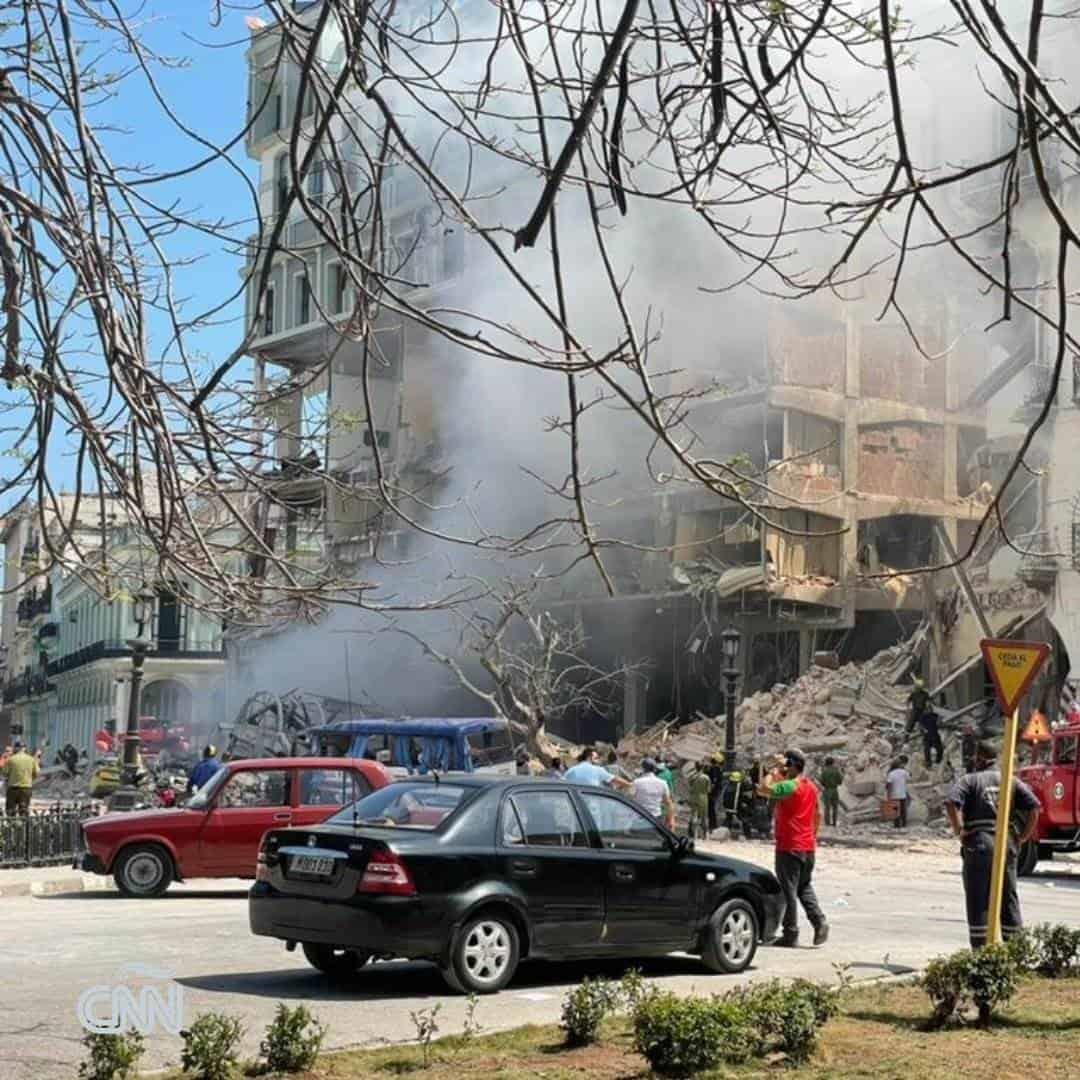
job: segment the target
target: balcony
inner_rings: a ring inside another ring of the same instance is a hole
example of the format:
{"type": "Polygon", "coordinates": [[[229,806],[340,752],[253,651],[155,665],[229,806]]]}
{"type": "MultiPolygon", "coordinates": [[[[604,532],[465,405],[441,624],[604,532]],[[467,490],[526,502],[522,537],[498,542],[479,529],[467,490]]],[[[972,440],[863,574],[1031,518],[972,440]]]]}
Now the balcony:
{"type": "MultiPolygon", "coordinates": [[[[49,663],[48,672],[50,676],[59,675],[100,660],[129,657],[132,651],[125,640],[102,640],[90,644],[49,663]]],[[[148,652],[148,657],[160,656],[175,659],[223,659],[225,654],[221,639],[212,639],[204,641],[181,639],[162,639],[148,652]]]]}
{"type": "Polygon", "coordinates": [[[3,690],[3,704],[9,704],[30,697],[41,696],[48,693],[54,689],[54,685],[50,682],[44,672],[25,673],[18,678],[5,683],[3,690]]]}
{"type": "Polygon", "coordinates": [[[1058,563],[1047,532],[1039,532],[1016,539],[1017,546],[1027,550],[1017,569],[1017,578],[1030,588],[1043,592],[1048,592],[1053,589],[1058,573],[1058,563]]]}

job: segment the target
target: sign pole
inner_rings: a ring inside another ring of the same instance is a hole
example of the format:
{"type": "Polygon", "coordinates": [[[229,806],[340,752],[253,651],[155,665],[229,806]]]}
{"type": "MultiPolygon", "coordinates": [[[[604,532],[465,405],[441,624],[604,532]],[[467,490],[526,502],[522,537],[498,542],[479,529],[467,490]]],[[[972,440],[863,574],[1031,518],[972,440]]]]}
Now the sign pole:
{"type": "Polygon", "coordinates": [[[998,944],[1001,940],[1001,913],[1008,853],[1016,745],[1019,722],[1019,710],[1015,709],[1011,714],[1006,724],[1000,766],[1001,781],[998,799],[988,918],[988,945],[998,944]]]}
{"type": "Polygon", "coordinates": [[[991,870],[987,941],[990,945],[1001,941],[1001,912],[1008,856],[1016,748],[1019,725],[1019,703],[1034,681],[1050,653],[1050,645],[988,638],[981,641],[980,646],[1002,711],[1007,718],[1000,765],[1000,783],[996,819],[994,852],[991,870]]]}

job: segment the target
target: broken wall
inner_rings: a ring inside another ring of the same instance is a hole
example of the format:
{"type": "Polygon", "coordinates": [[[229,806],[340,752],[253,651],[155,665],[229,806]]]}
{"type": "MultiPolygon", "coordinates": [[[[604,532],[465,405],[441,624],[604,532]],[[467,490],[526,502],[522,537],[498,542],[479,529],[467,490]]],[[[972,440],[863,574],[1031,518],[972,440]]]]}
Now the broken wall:
{"type": "Polygon", "coordinates": [[[841,323],[812,320],[795,316],[777,307],[770,314],[768,329],[768,347],[771,376],[774,382],[840,393],[844,393],[846,378],[846,331],[841,323]]]}
{"type": "Polygon", "coordinates": [[[900,423],[867,426],[859,429],[858,474],[858,490],[868,493],[892,496],[896,498],[944,499],[945,495],[945,441],[943,428],[935,425],[900,423]]]}
{"type": "Polygon", "coordinates": [[[905,327],[873,323],[861,326],[860,371],[860,387],[862,396],[903,402],[927,408],[942,410],[946,408],[946,362],[940,357],[931,359],[918,351],[905,327]]]}
{"type": "Polygon", "coordinates": [[[840,579],[843,536],[834,532],[843,526],[841,521],[822,515],[799,510],[787,510],[770,516],[794,533],[820,534],[832,531],[835,535],[795,535],[769,530],[766,535],[766,548],[771,558],[774,570],[782,577],[800,577],[813,576],[840,579]]]}

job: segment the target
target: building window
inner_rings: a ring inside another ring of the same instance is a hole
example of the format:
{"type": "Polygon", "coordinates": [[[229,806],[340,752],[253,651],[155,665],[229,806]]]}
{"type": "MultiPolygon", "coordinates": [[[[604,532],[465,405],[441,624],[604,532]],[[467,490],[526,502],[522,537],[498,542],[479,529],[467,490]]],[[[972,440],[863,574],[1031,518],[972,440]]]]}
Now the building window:
{"type": "Polygon", "coordinates": [[[321,204],[323,199],[325,183],[325,163],[320,159],[314,162],[309,170],[307,187],[309,199],[316,204],[321,204]]]}
{"type": "Polygon", "coordinates": [[[306,271],[295,276],[296,318],[296,326],[302,326],[311,321],[311,286],[310,279],[306,271]]]}
{"type": "MultiPolygon", "coordinates": [[[[389,449],[390,443],[390,433],[388,430],[376,429],[375,433],[375,441],[381,450],[389,449]]],[[[363,442],[366,447],[370,448],[373,444],[372,432],[370,428],[365,428],[363,435],[363,442]]]]}
{"type": "Polygon", "coordinates": [[[285,207],[289,192],[289,173],[288,152],[282,152],[275,158],[274,167],[274,216],[280,215],[285,207]]]}
{"type": "Polygon", "coordinates": [[[332,314],[339,314],[344,313],[348,310],[347,293],[349,281],[348,276],[341,264],[336,261],[327,265],[327,293],[326,300],[327,310],[332,314]]]}
{"type": "Polygon", "coordinates": [[[274,334],[275,306],[275,291],[273,286],[269,286],[265,292],[264,299],[263,322],[262,332],[265,337],[274,334]]]}
{"type": "Polygon", "coordinates": [[[464,235],[461,227],[445,228],[442,239],[441,250],[440,280],[444,280],[457,277],[462,273],[464,266],[464,235]]]}

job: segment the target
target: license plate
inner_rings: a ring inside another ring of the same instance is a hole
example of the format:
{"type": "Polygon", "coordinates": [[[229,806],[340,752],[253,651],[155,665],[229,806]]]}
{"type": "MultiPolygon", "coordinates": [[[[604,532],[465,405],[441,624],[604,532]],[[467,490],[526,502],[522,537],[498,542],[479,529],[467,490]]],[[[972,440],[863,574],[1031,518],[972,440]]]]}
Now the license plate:
{"type": "Polygon", "coordinates": [[[334,863],[333,858],[302,855],[291,858],[290,871],[318,876],[328,876],[333,873],[334,863]]]}

